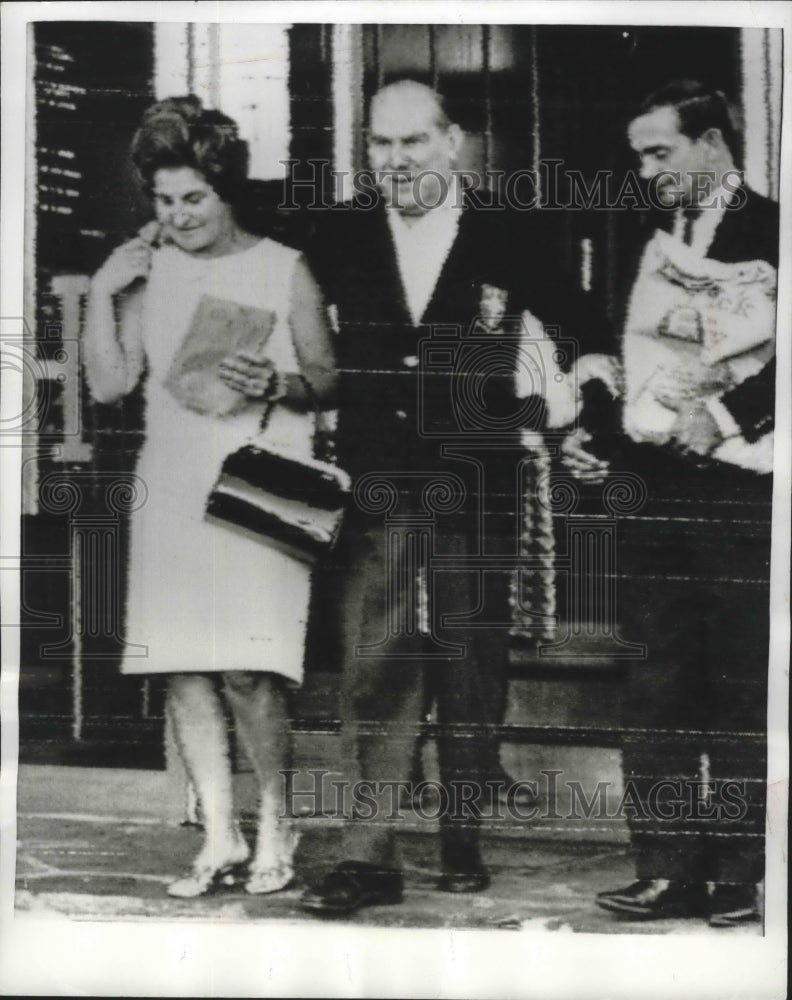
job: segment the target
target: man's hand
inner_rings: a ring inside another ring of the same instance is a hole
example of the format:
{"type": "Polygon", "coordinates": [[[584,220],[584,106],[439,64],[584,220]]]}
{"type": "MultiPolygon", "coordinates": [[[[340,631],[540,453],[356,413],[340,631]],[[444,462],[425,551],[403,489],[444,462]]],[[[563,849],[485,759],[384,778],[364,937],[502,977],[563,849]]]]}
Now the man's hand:
{"type": "Polygon", "coordinates": [[[704,403],[697,402],[691,405],[683,405],[670,432],[671,438],[677,448],[683,452],[694,452],[701,455],[707,455],[724,440],[716,421],[704,403]]]}
{"type": "Polygon", "coordinates": [[[604,481],[609,471],[609,464],[590,453],[584,446],[592,440],[592,435],[582,428],[579,428],[567,435],[560,447],[562,464],[576,478],[582,481],[596,484],[604,481]]]}
{"type": "Polygon", "coordinates": [[[576,384],[578,388],[587,381],[598,379],[602,381],[613,398],[618,398],[623,394],[624,382],[623,369],[620,360],[615,356],[598,353],[585,354],[576,361],[575,366],[576,384]]]}

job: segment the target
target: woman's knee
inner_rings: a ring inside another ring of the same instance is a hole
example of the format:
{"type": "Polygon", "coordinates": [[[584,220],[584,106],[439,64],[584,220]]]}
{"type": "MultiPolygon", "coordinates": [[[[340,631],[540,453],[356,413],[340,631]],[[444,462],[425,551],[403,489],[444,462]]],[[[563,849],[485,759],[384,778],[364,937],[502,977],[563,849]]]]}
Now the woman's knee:
{"type": "Polygon", "coordinates": [[[175,673],[168,676],[167,691],[170,697],[182,700],[204,695],[212,686],[211,678],[199,673],[175,673]]]}
{"type": "Polygon", "coordinates": [[[243,696],[250,696],[259,692],[266,691],[275,693],[280,691],[282,686],[279,676],[275,674],[264,672],[241,671],[225,672],[223,676],[227,691],[234,695],[243,696]]]}

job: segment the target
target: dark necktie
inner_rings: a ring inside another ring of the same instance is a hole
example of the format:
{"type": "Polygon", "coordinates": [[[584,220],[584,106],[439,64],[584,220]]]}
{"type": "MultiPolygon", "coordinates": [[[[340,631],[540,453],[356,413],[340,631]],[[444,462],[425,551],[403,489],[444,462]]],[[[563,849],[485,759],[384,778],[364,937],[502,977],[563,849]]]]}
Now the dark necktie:
{"type": "Polygon", "coordinates": [[[683,210],[684,227],[683,225],[683,242],[687,245],[691,245],[693,236],[693,227],[695,220],[699,218],[701,210],[697,208],[687,208],[683,210]]]}

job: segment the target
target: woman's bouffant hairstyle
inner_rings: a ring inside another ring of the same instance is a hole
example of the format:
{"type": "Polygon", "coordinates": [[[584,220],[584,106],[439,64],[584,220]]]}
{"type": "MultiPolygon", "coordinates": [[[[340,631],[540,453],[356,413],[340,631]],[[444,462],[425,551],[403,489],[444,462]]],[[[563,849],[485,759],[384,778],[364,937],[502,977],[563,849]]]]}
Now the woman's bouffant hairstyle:
{"type": "Polygon", "coordinates": [[[205,109],[198,97],[191,95],[165,99],[148,108],[132,141],[131,156],[147,191],[151,195],[155,172],[163,168],[190,167],[201,174],[223,201],[233,204],[240,198],[244,190],[248,168],[248,144],[239,138],[237,123],[217,110],[205,109]]]}

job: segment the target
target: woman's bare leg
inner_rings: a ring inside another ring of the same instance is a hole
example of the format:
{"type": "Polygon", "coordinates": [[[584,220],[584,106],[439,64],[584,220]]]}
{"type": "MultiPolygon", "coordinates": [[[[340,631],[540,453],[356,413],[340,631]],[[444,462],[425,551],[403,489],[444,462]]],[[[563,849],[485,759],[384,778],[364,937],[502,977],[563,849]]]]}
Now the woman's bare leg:
{"type": "Polygon", "coordinates": [[[204,872],[194,885],[188,885],[190,878],[180,880],[169,889],[178,895],[199,895],[208,890],[199,884],[217,870],[244,860],[249,852],[233,818],[232,780],[227,727],[221,699],[210,676],[199,674],[172,674],[168,680],[167,708],[173,724],[176,741],[187,771],[199,797],[205,828],[205,842],[193,865],[194,873],[204,872]]]}
{"type": "Polygon", "coordinates": [[[288,820],[283,817],[285,809],[283,770],[290,765],[292,744],[286,693],[283,680],[279,674],[241,672],[225,673],[226,694],[235,716],[240,737],[252,764],[258,782],[260,795],[257,840],[247,891],[263,893],[283,888],[293,877],[292,859],[297,839],[288,820]]]}

